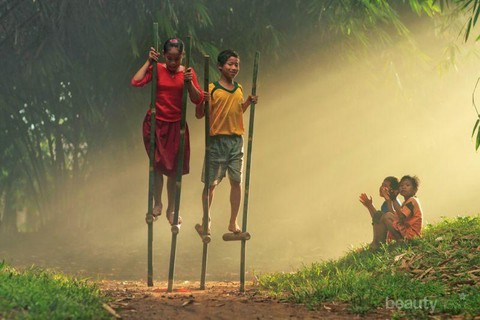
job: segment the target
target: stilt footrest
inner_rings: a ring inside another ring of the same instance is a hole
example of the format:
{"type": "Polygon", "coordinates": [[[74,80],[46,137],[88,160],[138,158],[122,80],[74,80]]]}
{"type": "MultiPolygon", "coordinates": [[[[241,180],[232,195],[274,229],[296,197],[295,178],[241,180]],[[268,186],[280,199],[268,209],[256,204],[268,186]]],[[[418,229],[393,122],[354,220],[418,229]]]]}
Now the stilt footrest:
{"type": "Polygon", "coordinates": [[[247,232],[243,233],[224,233],[222,237],[224,241],[233,241],[246,240],[250,240],[251,237],[249,233],[247,232]]]}
{"type": "Polygon", "coordinates": [[[151,213],[147,213],[145,219],[146,223],[149,224],[153,223],[154,219],[153,215],[151,213]]]}
{"type": "Polygon", "coordinates": [[[181,226],[180,224],[176,225],[172,225],[171,228],[171,232],[174,234],[178,234],[180,230],[181,226]]]}
{"type": "Polygon", "coordinates": [[[203,243],[210,243],[211,239],[211,236],[209,234],[205,235],[203,233],[203,228],[200,224],[196,224],[195,227],[196,230],[202,240],[203,243]]]}

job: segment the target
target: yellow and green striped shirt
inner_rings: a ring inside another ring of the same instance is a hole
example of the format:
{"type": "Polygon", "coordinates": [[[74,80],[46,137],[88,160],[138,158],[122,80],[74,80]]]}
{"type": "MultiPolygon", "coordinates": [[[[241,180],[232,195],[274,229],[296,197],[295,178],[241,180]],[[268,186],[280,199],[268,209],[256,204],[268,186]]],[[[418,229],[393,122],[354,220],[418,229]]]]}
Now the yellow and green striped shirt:
{"type": "Polygon", "coordinates": [[[209,84],[210,100],[210,136],[221,135],[243,135],[245,131],[243,121],[243,111],[242,107],[243,101],[243,90],[241,85],[234,81],[234,88],[229,90],[220,85],[218,81],[209,84]]]}

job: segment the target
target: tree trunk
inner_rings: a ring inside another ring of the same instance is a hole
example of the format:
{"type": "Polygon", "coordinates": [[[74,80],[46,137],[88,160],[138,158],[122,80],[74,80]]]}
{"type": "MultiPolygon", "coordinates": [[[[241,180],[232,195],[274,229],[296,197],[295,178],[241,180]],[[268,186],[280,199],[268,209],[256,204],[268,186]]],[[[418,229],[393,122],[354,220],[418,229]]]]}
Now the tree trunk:
{"type": "Polygon", "coordinates": [[[5,201],[3,211],[3,215],[2,220],[0,226],[0,233],[3,237],[7,236],[7,237],[16,235],[18,233],[17,224],[17,215],[16,206],[15,191],[12,187],[12,183],[9,181],[7,186],[5,189],[5,201]]]}

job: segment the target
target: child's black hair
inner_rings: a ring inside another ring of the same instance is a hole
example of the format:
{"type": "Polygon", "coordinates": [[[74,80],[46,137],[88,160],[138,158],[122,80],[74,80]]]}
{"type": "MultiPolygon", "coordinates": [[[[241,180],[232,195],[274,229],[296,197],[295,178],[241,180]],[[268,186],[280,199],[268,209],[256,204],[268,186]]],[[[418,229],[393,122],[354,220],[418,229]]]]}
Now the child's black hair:
{"type": "Polygon", "coordinates": [[[406,175],[401,178],[400,183],[405,180],[410,180],[412,184],[412,186],[417,190],[420,183],[419,178],[416,176],[414,176],[406,175]]]}
{"type": "Polygon", "coordinates": [[[177,48],[180,53],[182,54],[184,51],[184,45],[183,41],[177,38],[170,38],[164,43],[163,50],[164,53],[168,52],[171,48],[177,48]]]}
{"type": "Polygon", "coordinates": [[[219,53],[217,60],[219,66],[223,66],[227,61],[230,57],[234,57],[239,58],[239,54],[235,51],[230,49],[226,49],[219,53]]]}
{"type": "Polygon", "coordinates": [[[394,190],[398,190],[399,188],[399,182],[398,178],[397,178],[393,176],[389,176],[384,179],[385,180],[390,182],[390,187],[394,190]]]}

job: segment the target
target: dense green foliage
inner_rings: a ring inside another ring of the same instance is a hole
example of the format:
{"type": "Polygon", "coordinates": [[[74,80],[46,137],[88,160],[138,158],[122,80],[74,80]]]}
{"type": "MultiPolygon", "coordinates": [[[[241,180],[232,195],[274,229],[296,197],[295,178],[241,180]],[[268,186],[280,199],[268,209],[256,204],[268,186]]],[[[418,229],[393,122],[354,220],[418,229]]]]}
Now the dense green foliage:
{"type": "MultiPolygon", "coordinates": [[[[405,0],[401,1],[341,0],[297,0],[293,1],[237,0],[233,1],[207,0],[191,1],[167,0],[131,1],[125,0],[111,1],[91,0],[86,5],[84,1],[0,0],[0,57],[2,72],[0,83],[0,233],[16,233],[16,212],[26,207],[28,214],[28,230],[36,230],[65,217],[64,211],[81,220],[67,219],[63,223],[81,223],[83,209],[73,205],[83,201],[82,186],[88,184],[91,177],[103,176],[106,164],[100,160],[115,158],[120,166],[126,160],[129,150],[138,142],[138,121],[130,116],[135,108],[146,108],[139,102],[142,94],[129,90],[129,79],[146,58],[151,37],[152,21],[159,21],[160,37],[192,35],[194,41],[193,64],[197,66],[203,53],[215,57],[219,49],[229,47],[237,49],[247,63],[256,49],[262,52],[264,73],[275,69],[286,59],[296,58],[311,46],[321,44],[323,48],[335,44],[346,48],[345,53],[351,52],[354,45],[361,44],[373,51],[380,45],[386,45],[395,38],[408,36],[408,21],[416,18],[429,19],[441,13],[440,5],[450,3],[449,14],[454,14],[466,3],[465,11],[471,9],[467,1],[405,0]]],[[[475,0],[475,15],[470,25],[475,25],[478,8],[475,0]]]]}
{"type": "Polygon", "coordinates": [[[434,314],[462,314],[471,316],[480,314],[480,216],[445,220],[438,224],[427,226],[422,238],[399,245],[392,244],[384,246],[379,252],[372,253],[367,250],[354,250],[338,260],[313,264],[291,274],[279,273],[262,275],[259,280],[260,286],[275,297],[306,304],[313,308],[327,302],[346,302],[353,313],[363,314],[380,307],[394,310],[396,317],[405,316],[417,319],[434,314]]]}
{"type": "Polygon", "coordinates": [[[61,274],[33,268],[20,272],[0,262],[0,318],[13,319],[110,319],[109,315],[102,307],[103,300],[98,289],[85,281],[69,278],[61,274]]]}

